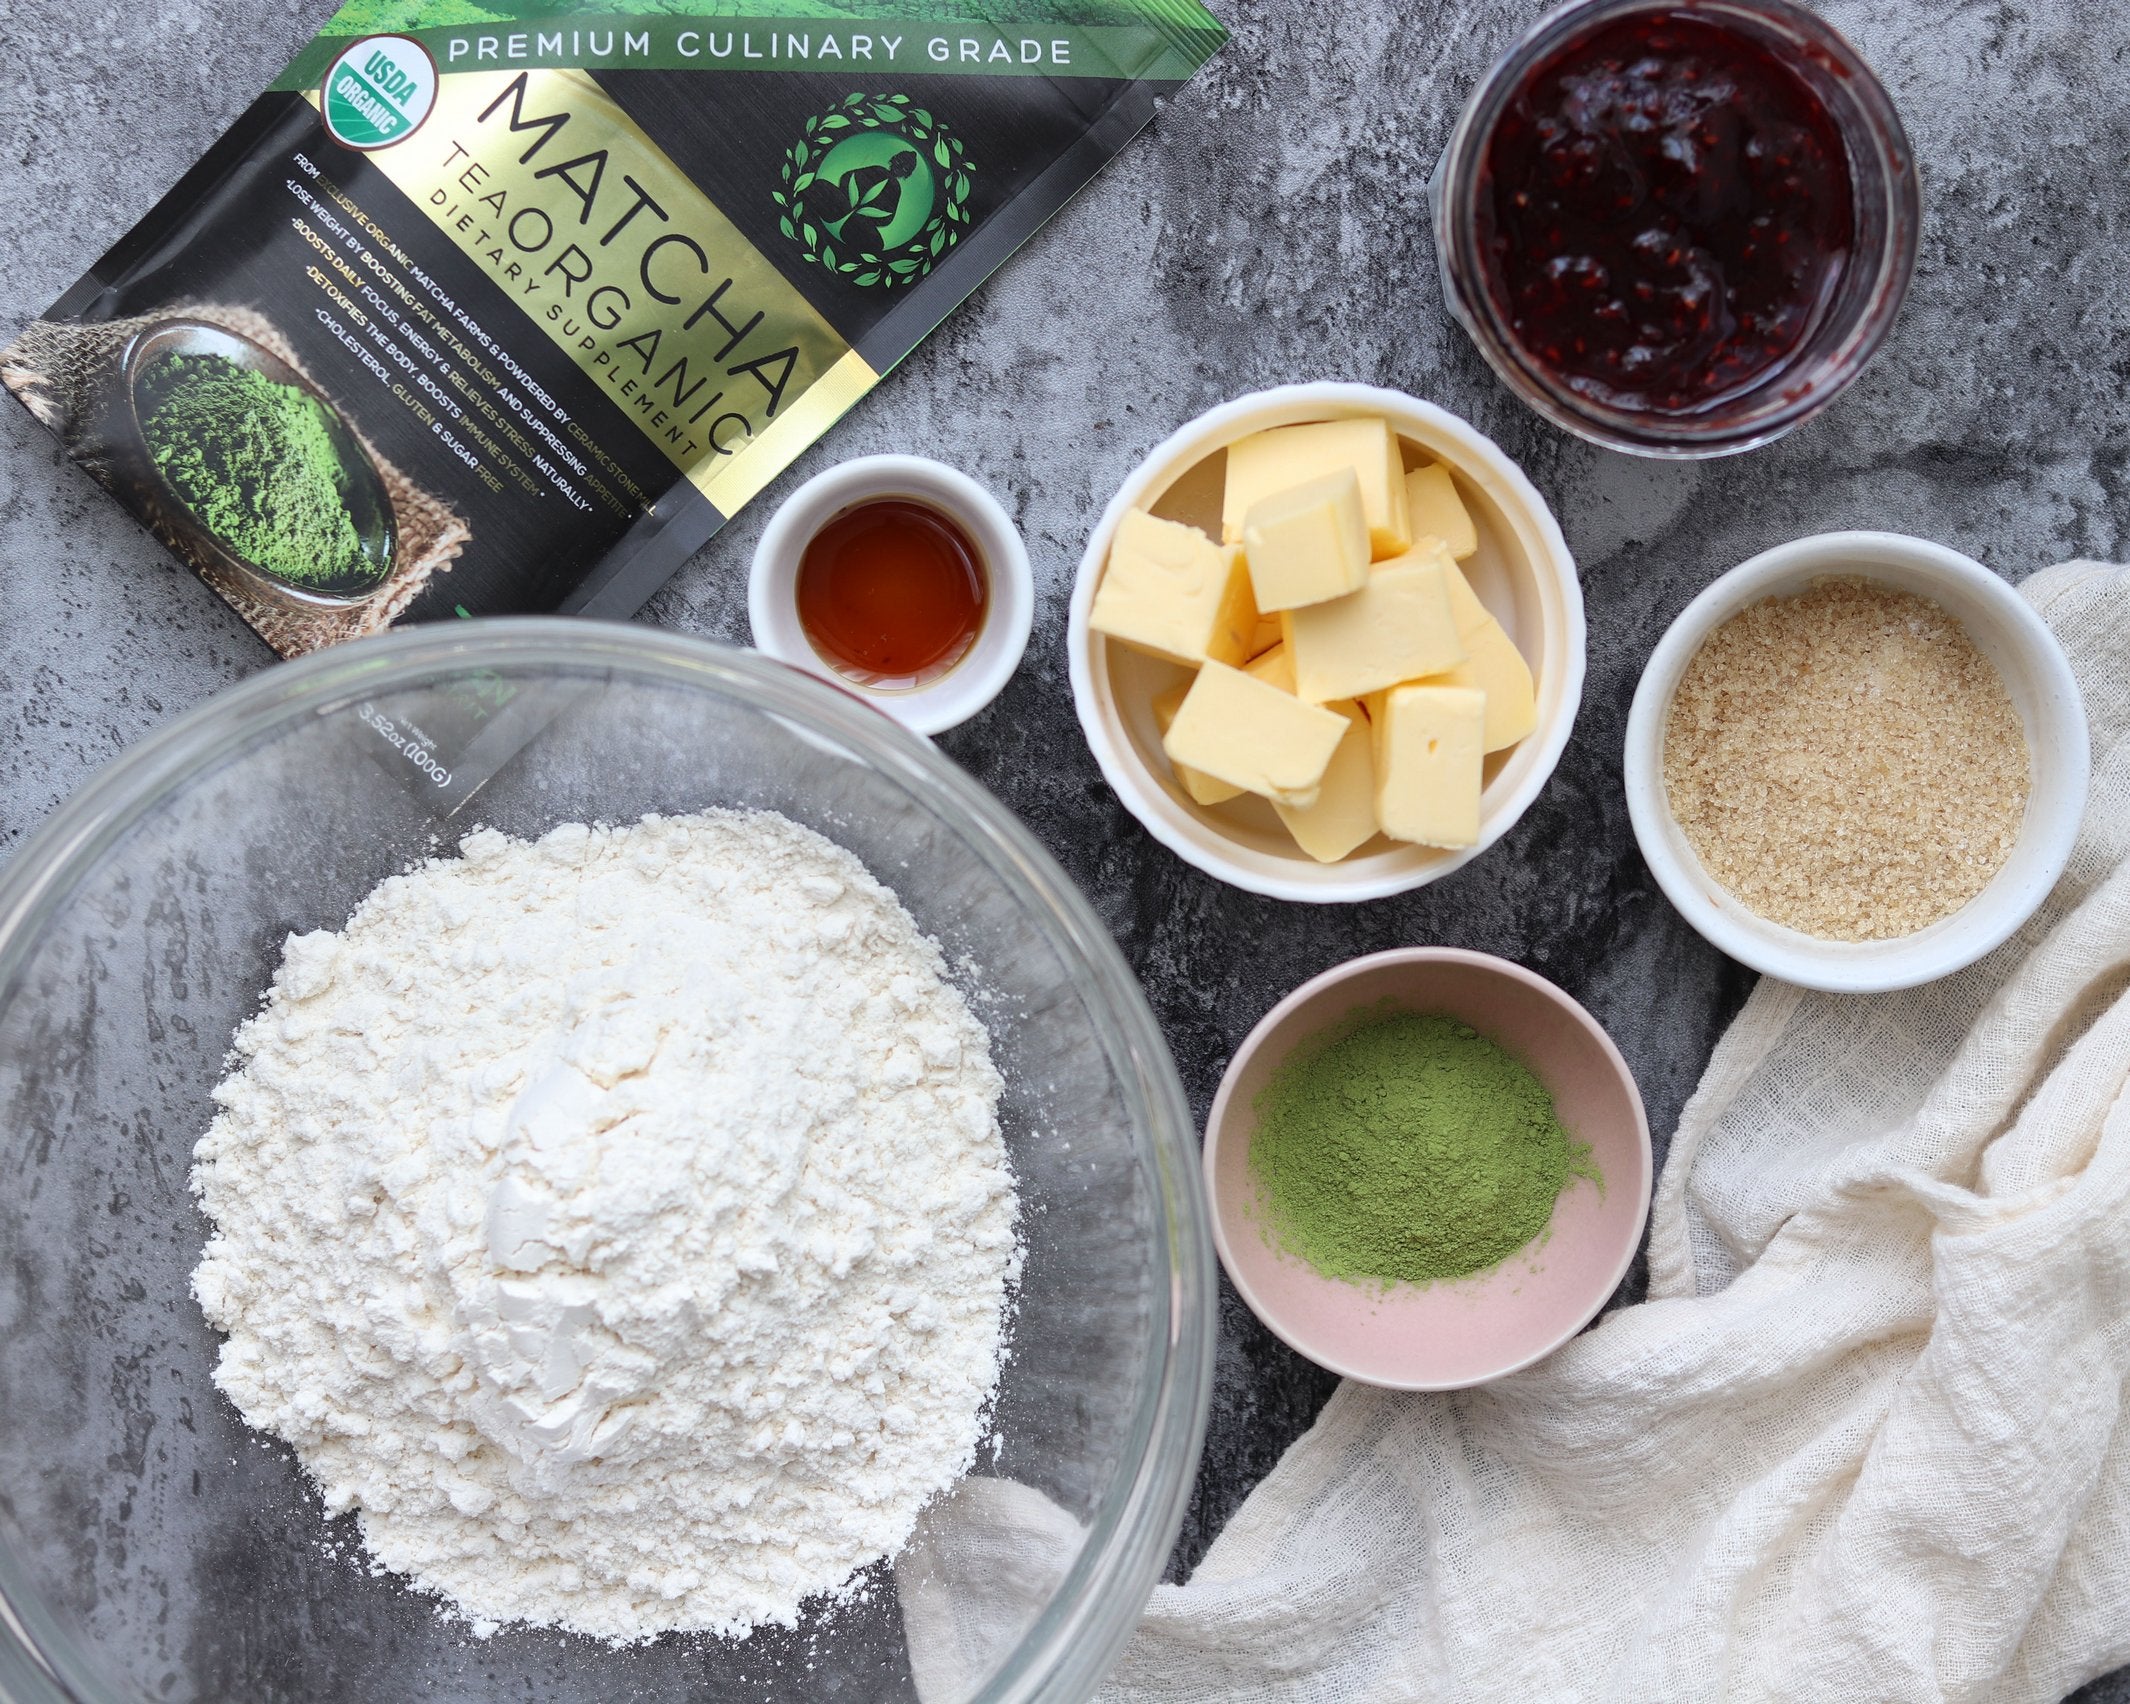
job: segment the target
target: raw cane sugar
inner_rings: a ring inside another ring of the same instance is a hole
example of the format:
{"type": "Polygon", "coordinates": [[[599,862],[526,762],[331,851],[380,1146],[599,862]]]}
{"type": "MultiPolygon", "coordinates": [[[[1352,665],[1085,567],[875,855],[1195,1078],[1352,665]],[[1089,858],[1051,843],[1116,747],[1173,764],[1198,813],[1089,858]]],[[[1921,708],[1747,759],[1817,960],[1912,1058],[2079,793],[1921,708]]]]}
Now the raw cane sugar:
{"type": "Polygon", "coordinates": [[[1919,595],[1852,576],[1818,580],[1800,595],[1762,600],[1716,628],[1689,663],[1667,712],[1663,767],[1668,806],[1709,877],[1758,916],[1820,939],[1884,941],[1913,934],[1955,913],[1981,892],[2008,859],[2023,825],[2032,765],[2021,720],[2000,674],[1947,611],[1919,595]]]}

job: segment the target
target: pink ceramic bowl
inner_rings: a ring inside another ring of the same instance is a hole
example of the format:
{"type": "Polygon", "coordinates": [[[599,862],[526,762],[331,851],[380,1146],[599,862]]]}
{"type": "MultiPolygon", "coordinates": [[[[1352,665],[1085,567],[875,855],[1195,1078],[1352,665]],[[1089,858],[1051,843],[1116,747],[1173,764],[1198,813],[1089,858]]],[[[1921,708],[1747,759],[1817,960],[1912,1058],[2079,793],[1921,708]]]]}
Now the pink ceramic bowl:
{"type": "Polygon", "coordinates": [[[1247,1304],[1277,1336],[1317,1364],[1345,1376],[1392,1389],[1445,1390],[1481,1384],[1530,1365],[1575,1335],[1610,1298],[1632,1261],[1649,1208],[1653,1164],[1649,1131],[1638,1089],[1620,1052],[1590,1014],[1552,983],[1503,959],[1451,948],[1415,948],[1381,952],[1339,965],[1290,993],[1257,1024],[1229,1065],[1211,1109],[1203,1155],[1215,1243],[1224,1268],[1247,1304]],[[1590,1144],[1604,1187],[1573,1180],[1557,1203],[1550,1235],[1494,1268],[1465,1279],[1378,1289],[1327,1278],[1275,1245],[1259,1215],[1248,1160],[1258,1092],[1297,1045],[1352,1013],[1387,1001],[1409,1011],[1449,1014],[1499,1043],[1540,1078],[1572,1139],[1590,1144]]]}

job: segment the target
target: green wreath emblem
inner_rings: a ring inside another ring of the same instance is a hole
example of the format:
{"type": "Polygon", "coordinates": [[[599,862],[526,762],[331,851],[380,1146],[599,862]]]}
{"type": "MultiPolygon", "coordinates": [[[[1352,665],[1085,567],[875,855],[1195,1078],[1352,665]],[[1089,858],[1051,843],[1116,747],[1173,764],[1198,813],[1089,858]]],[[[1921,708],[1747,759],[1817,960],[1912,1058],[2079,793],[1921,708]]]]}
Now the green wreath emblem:
{"type": "Polygon", "coordinates": [[[961,143],[938,119],[903,95],[855,94],[808,120],[801,136],[784,154],[778,187],[772,191],[782,234],[803,246],[808,259],[859,286],[891,288],[921,279],[970,226],[968,207],[973,173],[961,143]]]}

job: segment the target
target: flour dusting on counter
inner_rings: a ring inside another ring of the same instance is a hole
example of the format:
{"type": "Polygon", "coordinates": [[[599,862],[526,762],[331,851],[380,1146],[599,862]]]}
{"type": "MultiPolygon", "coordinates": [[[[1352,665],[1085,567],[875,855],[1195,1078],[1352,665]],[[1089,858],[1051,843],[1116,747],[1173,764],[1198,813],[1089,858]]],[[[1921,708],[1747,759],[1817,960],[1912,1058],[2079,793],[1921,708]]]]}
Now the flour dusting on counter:
{"type": "Polygon", "coordinates": [[[214,1124],[198,1144],[192,1185],[215,1226],[193,1288],[224,1342],[215,1380],[251,1424],[291,1442],[333,1512],[356,1510],[371,1554],[484,1629],[519,1620],[617,1641],[781,1623],[901,1547],[923,1505],[971,1466],[998,1373],[1004,1309],[1020,1256],[987,1035],[947,979],[938,949],[850,853],[775,814],[718,811],[609,829],[568,824],[529,844],[489,830],[374,890],[342,930],[291,937],[264,1009],[240,1029],[214,1124]]]}

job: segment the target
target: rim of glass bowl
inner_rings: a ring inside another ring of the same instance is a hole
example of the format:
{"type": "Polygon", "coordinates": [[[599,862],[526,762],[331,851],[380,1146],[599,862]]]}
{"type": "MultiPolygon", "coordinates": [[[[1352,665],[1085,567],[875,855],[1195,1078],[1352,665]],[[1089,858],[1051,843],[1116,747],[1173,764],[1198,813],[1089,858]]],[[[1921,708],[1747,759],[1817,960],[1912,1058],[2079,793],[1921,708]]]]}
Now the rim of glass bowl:
{"type": "MultiPolygon", "coordinates": [[[[1091,1694],[1133,1628],[1164,1565],[1191,1490],[1208,1416],[1216,1317],[1210,1232],[1199,1188],[1195,1130],[1175,1067],[1138,983],[1086,898],[1011,812],[935,747],[864,703],[783,664],[715,642],[641,625],[552,617],[511,617],[417,628],[354,642],[265,670],[154,732],[82,785],[0,871],[0,992],[13,987],[50,918],[119,838],[196,774],[233,756],[283,724],[440,673],[482,667],[613,670],[734,695],[836,742],[955,813],[989,868],[1026,908],[1049,919],[1056,942],[1090,974],[1093,1024],[1127,1091],[1142,1103],[1142,1154],[1156,1194],[1152,1216],[1169,1282],[1154,1284],[1151,1364],[1123,1453],[1133,1465],[1096,1513],[1074,1567],[1008,1662],[971,1704],[1080,1700],[1091,1694]]],[[[21,1704],[121,1704],[97,1686],[4,1549],[0,1547],[0,1697],[21,1704]]]]}
{"type": "Polygon", "coordinates": [[[1506,49],[1477,84],[1456,121],[1429,185],[1433,230],[1444,302],[1504,384],[1539,415],[1581,438],[1619,451],[1656,458],[1691,459],[1734,454],[1770,442],[1819,413],[1859,377],[1890,335],[1916,265],[1921,223],[1920,191],[1914,158],[1903,123],[1884,85],[1856,49],[1826,20],[1790,0],[1572,0],[1539,18],[1506,49]],[[1488,287],[1478,231],[1478,181],[1485,145],[1498,119],[1530,69],[1577,37],[1618,18],[1653,12],[1681,12],[1741,24],[1750,34],[1781,39],[1827,72],[1855,110],[1830,102],[1829,109],[1850,152],[1860,226],[1868,236],[1874,221],[1882,227],[1870,252],[1852,259],[1871,268],[1871,288],[1842,336],[1824,349],[1807,342],[1800,368],[1696,415],[1658,415],[1608,407],[1568,389],[1526,355],[1488,287]]]}

